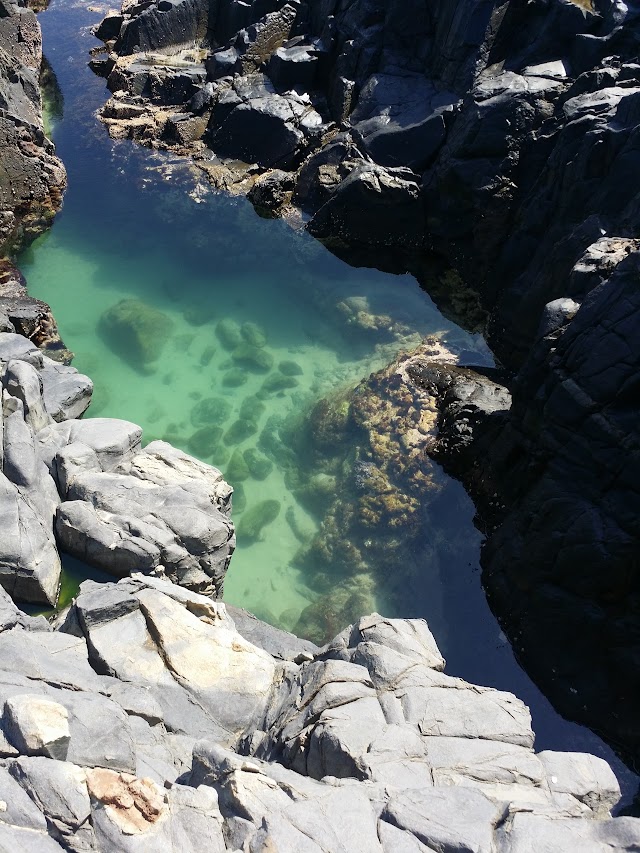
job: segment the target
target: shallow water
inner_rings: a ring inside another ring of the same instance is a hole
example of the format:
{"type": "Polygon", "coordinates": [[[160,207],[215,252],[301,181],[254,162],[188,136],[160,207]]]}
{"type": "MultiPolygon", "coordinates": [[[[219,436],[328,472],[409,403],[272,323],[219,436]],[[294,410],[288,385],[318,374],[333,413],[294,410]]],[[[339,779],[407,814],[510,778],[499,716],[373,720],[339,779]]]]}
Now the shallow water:
{"type": "MultiPolygon", "coordinates": [[[[264,427],[291,422],[317,399],[353,385],[431,333],[478,363],[491,363],[484,343],[445,320],[413,278],[348,267],[316,242],[282,222],[261,220],[246,201],[212,194],[179,162],[125,142],[112,142],[93,114],[106,97],[105,84],[87,69],[88,51],[97,43],[88,30],[106,10],[55,0],[41,18],[45,48],[65,99],[62,117],[54,109],[48,119],[70,178],[65,205],[52,230],[25,252],[19,262],[33,295],[50,302],[66,343],[76,354],[74,365],[95,380],[94,399],[89,414],[125,418],[143,426],[146,440],[164,438],[226,471],[233,450],[257,448],[265,464],[264,427]],[[120,305],[117,314],[136,316],[147,359],[120,327],[103,317],[123,300],[139,300],[147,307],[120,305]],[[354,323],[354,311],[364,308],[367,316],[389,315],[396,334],[385,338],[354,323]],[[243,342],[260,338],[249,362],[230,345],[245,323],[243,342]],[[265,391],[264,381],[291,387],[265,391]],[[219,321],[236,324],[222,336],[219,321]],[[219,425],[210,412],[227,414],[219,425]],[[238,431],[251,433],[236,443],[238,431]],[[198,433],[205,426],[212,438],[198,433]]],[[[531,706],[538,748],[590,750],[611,759],[610,751],[589,731],[561,720],[513,659],[513,653],[487,607],[479,580],[480,534],[473,528],[473,507],[460,485],[439,474],[444,488],[429,510],[434,536],[429,548],[415,557],[421,570],[403,573],[405,566],[388,566],[400,583],[378,586],[371,603],[386,615],[425,616],[448,661],[450,673],[514,692],[531,706]]],[[[319,519],[297,500],[290,487],[292,472],[279,464],[275,464],[263,479],[244,479],[245,510],[237,496],[234,518],[239,527],[238,545],[225,585],[225,599],[289,629],[319,593],[296,557],[302,540],[318,531],[319,519]],[[243,518],[265,499],[277,503],[277,516],[252,538],[243,535],[243,518]]],[[[82,565],[68,559],[64,593],[68,599],[85,570],[82,565]]],[[[616,768],[629,791],[635,780],[616,761],[616,768]]]]}

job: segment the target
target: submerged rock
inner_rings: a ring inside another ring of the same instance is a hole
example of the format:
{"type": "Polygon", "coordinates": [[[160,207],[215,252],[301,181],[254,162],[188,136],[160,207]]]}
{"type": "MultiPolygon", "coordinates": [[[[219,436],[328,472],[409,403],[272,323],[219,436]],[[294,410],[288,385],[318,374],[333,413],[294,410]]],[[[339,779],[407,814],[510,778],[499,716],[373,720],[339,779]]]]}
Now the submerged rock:
{"type": "Polygon", "coordinates": [[[289,376],[277,373],[274,372],[263,381],[261,388],[261,393],[268,395],[274,394],[285,390],[289,390],[298,386],[298,380],[293,376],[289,376]]]}
{"type": "Polygon", "coordinates": [[[102,314],[99,327],[107,342],[118,354],[137,368],[148,368],[158,359],[173,329],[173,322],[166,314],[139,299],[123,299],[102,314]]]}
{"type": "Polygon", "coordinates": [[[265,346],[267,342],[267,336],[263,329],[258,324],[251,322],[245,322],[241,328],[241,334],[246,343],[254,347],[260,348],[265,346]]]}
{"type": "Polygon", "coordinates": [[[235,388],[242,386],[248,381],[248,376],[247,371],[239,367],[232,367],[224,373],[222,380],[222,385],[226,387],[235,388]]]}
{"type": "Polygon", "coordinates": [[[298,363],[292,360],[284,360],[279,363],[278,368],[280,372],[286,376],[299,376],[303,374],[303,370],[298,363]]]}
{"type": "Polygon", "coordinates": [[[274,362],[273,356],[268,350],[264,349],[262,345],[259,347],[246,343],[244,343],[234,349],[232,353],[232,357],[234,361],[256,372],[266,373],[272,369],[274,362]]]}
{"type": "Polygon", "coordinates": [[[244,458],[250,473],[253,478],[259,480],[263,480],[267,478],[273,469],[273,462],[261,454],[254,448],[248,448],[244,453],[244,458]]]}
{"type": "Polygon", "coordinates": [[[233,350],[241,344],[243,340],[239,325],[236,321],[226,318],[217,323],[215,333],[218,338],[224,347],[229,351],[233,350]]]}
{"type": "Polygon", "coordinates": [[[276,519],[280,513],[281,505],[279,501],[272,499],[262,501],[255,505],[248,508],[244,513],[238,527],[238,535],[245,541],[251,542],[260,539],[264,529],[276,519]]]}
{"type": "Polygon", "coordinates": [[[224,434],[223,441],[228,445],[234,445],[242,442],[257,432],[258,428],[256,421],[248,418],[240,418],[233,422],[224,434]]]}
{"type": "Polygon", "coordinates": [[[229,418],[231,411],[231,406],[229,402],[221,397],[211,397],[198,401],[191,410],[190,417],[191,422],[194,426],[199,428],[219,426],[223,425],[229,418]]]}
{"type": "Polygon", "coordinates": [[[202,427],[190,436],[188,443],[189,450],[197,456],[201,458],[217,455],[223,431],[221,427],[213,426],[215,427],[202,427]]]}
{"type": "Polygon", "coordinates": [[[250,477],[250,472],[242,451],[239,449],[235,449],[229,462],[226,467],[226,477],[234,487],[239,483],[250,477]]]}

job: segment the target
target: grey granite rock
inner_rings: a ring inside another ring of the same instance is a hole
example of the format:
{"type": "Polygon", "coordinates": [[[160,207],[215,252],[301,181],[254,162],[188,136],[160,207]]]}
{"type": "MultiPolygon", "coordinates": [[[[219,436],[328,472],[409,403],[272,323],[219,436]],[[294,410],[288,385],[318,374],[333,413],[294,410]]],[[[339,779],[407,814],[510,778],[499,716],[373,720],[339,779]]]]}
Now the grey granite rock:
{"type": "Polygon", "coordinates": [[[608,765],[592,756],[550,752],[534,755],[527,711],[513,696],[462,682],[442,672],[445,663],[425,622],[368,616],[343,631],[322,650],[301,644],[238,611],[240,632],[222,604],[161,579],[137,575],[106,586],[87,581],[60,625],[53,631],[27,631],[17,623],[0,633],[0,699],[7,742],[0,749],[0,843],[47,851],[49,842],[73,851],[239,850],[271,849],[355,853],[442,850],[568,850],[576,838],[587,851],[635,849],[640,820],[608,817],[619,793],[608,765]],[[36,708],[56,708],[68,726],[66,761],[26,754],[48,748],[36,708]],[[15,737],[14,722],[27,739],[15,737]]]}
{"type": "Polygon", "coordinates": [[[9,698],[5,703],[2,721],[2,728],[6,736],[20,753],[26,755],[43,755],[49,758],[61,760],[66,759],[70,740],[68,713],[64,707],[59,704],[32,694],[18,694],[9,698]]]}
{"type": "Polygon", "coordinates": [[[95,840],[90,821],[90,803],[83,770],[73,764],[58,760],[50,760],[46,758],[19,758],[9,765],[9,772],[23,790],[33,801],[46,820],[49,833],[55,839],[66,849],[79,853],[95,849],[95,840]]]}

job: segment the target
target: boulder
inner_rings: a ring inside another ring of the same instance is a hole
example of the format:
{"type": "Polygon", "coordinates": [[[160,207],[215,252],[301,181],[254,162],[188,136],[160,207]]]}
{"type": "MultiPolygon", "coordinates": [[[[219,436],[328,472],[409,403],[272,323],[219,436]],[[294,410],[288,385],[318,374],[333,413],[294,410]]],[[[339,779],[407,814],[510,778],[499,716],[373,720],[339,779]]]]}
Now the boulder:
{"type": "Polygon", "coordinates": [[[100,328],[108,344],[113,347],[118,355],[131,362],[133,366],[139,369],[147,369],[158,359],[171,333],[173,326],[171,319],[161,311],[137,299],[123,299],[103,313],[100,322],[100,328]]]}
{"type": "Polygon", "coordinates": [[[332,245],[341,245],[351,247],[381,247],[417,249],[422,245],[424,230],[424,216],[419,189],[411,171],[386,169],[373,163],[363,163],[356,166],[350,174],[337,184],[330,197],[315,214],[307,225],[307,230],[314,236],[332,245]]]}
{"type": "Polygon", "coordinates": [[[68,721],[68,713],[64,707],[59,704],[31,694],[13,696],[5,702],[2,723],[3,732],[20,753],[28,755],[43,755],[49,758],[61,760],[66,759],[70,738],[70,733],[68,721]]]}
{"type": "MultiPolygon", "coordinates": [[[[200,42],[206,34],[208,25],[208,4],[199,0],[159,0],[159,2],[132,4],[124,15],[118,30],[115,47],[118,53],[125,55],[168,48],[181,45],[188,46],[200,42]]],[[[100,26],[96,34],[100,38],[113,37],[111,30],[115,31],[117,22],[111,22],[108,18],[100,26]]]]}
{"type": "Polygon", "coordinates": [[[228,515],[231,491],[218,471],[163,442],[153,442],[133,456],[128,449],[112,469],[112,456],[104,469],[97,454],[75,453],[74,465],[71,457],[63,452],[56,457],[66,485],[65,501],[58,508],[56,530],[62,547],[75,556],[118,576],[134,571],[160,571],[189,588],[215,595],[220,593],[227,567],[235,546],[234,530],[228,515]]]}

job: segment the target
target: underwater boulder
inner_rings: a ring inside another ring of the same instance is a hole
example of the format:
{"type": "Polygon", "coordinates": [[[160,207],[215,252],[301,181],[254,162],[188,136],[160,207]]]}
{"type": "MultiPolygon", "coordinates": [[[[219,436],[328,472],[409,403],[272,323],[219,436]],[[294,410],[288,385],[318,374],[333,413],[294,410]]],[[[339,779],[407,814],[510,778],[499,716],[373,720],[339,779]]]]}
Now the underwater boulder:
{"type": "Polygon", "coordinates": [[[264,380],[260,393],[267,395],[274,394],[282,391],[291,389],[298,386],[298,380],[291,376],[287,376],[280,373],[273,373],[264,380]]]}
{"type": "Polygon", "coordinates": [[[244,453],[244,458],[251,475],[255,480],[265,480],[273,470],[273,462],[261,454],[254,448],[249,448],[244,453]]]}
{"type": "Polygon", "coordinates": [[[190,325],[197,327],[203,326],[211,321],[215,315],[215,310],[212,306],[202,305],[191,306],[184,309],[183,316],[186,322],[190,325]]]}
{"type": "Polygon", "coordinates": [[[361,573],[344,582],[333,586],[327,593],[320,596],[303,610],[293,631],[296,635],[322,645],[334,637],[342,625],[356,623],[364,614],[376,612],[378,606],[375,597],[376,584],[374,578],[366,573],[361,573]]]}
{"type": "Polygon", "coordinates": [[[222,428],[218,426],[207,426],[199,429],[190,436],[187,442],[189,450],[199,458],[210,457],[218,448],[222,432],[222,428]]]}
{"type": "Polygon", "coordinates": [[[254,420],[245,418],[240,418],[233,422],[224,435],[223,439],[226,445],[231,445],[238,444],[256,433],[258,429],[257,423],[254,420]]]}
{"type": "Polygon", "coordinates": [[[282,360],[278,366],[278,370],[283,374],[290,377],[302,375],[303,371],[300,365],[296,361],[292,360],[282,360]]]}
{"type": "Polygon", "coordinates": [[[248,376],[246,371],[239,367],[233,367],[225,372],[221,383],[224,387],[235,388],[243,385],[248,381],[248,376]]]}
{"type": "Polygon", "coordinates": [[[213,397],[209,398],[205,398],[197,402],[191,410],[190,419],[193,426],[199,428],[203,427],[220,426],[228,419],[231,412],[231,406],[228,401],[220,397],[213,397]]]}
{"type": "Polygon", "coordinates": [[[200,357],[199,362],[201,366],[208,366],[211,362],[216,352],[216,348],[212,345],[208,345],[203,351],[200,357]]]}
{"type": "Polygon", "coordinates": [[[274,360],[273,355],[264,348],[254,346],[245,342],[241,344],[232,351],[232,358],[236,363],[244,365],[249,369],[259,372],[265,373],[271,370],[274,364],[274,360]]]}
{"type": "Polygon", "coordinates": [[[235,321],[226,317],[218,322],[215,329],[215,333],[223,346],[229,351],[233,350],[241,344],[243,340],[239,324],[235,321]]]}
{"type": "Polygon", "coordinates": [[[138,299],[124,299],[104,311],[99,322],[99,330],[107,343],[118,355],[138,369],[149,368],[160,356],[165,345],[173,330],[173,321],[161,311],[138,299]]]}
{"type": "Polygon", "coordinates": [[[225,477],[235,489],[237,484],[249,478],[250,472],[243,455],[238,448],[233,453],[229,462],[226,468],[225,477]]]}
{"type": "Polygon", "coordinates": [[[245,541],[257,541],[261,536],[263,529],[274,521],[280,513],[281,505],[279,501],[272,499],[262,501],[246,510],[238,525],[237,532],[238,537],[245,541]]]}
{"type": "Polygon", "coordinates": [[[232,511],[240,513],[243,512],[246,507],[247,501],[245,490],[242,483],[237,483],[233,488],[232,511]]]}
{"type": "Polygon", "coordinates": [[[252,395],[244,399],[240,408],[240,417],[254,420],[258,420],[265,411],[267,406],[256,396],[252,395]]]}
{"type": "Polygon", "coordinates": [[[240,329],[245,342],[254,347],[261,348],[265,346],[267,342],[267,336],[263,329],[258,324],[251,322],[245,322],[240,329]]]}
{"type": "Polygon", "coordinates": [[[326,452],[336,454],[339,446],[347,439],[351,415],[350,397],[340,395],[319,400],[313,408],[308,417],[308,432],[312,443],[316,449],[326,452]]]}

